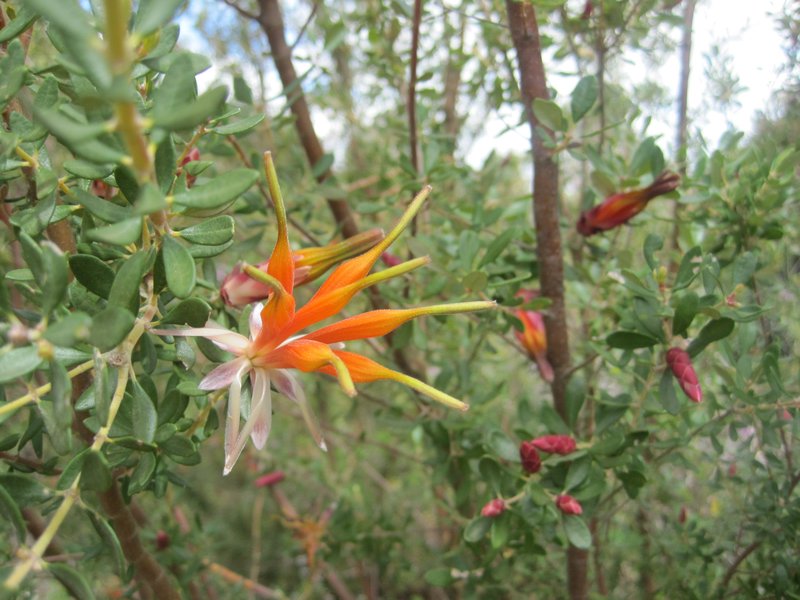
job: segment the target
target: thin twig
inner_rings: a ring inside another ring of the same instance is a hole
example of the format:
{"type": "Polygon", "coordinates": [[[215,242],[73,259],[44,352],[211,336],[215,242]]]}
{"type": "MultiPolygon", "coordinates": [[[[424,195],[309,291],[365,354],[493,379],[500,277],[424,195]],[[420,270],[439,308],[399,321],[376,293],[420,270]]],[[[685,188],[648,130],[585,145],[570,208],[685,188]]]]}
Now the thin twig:
{"type": "Polygon", "coordinates": [[[311,12],[298,33],[297,37],[290,47],[293,52],[301,41],[307,28],[313,19],[316,14],[319,7],[319,3],[315,1],[313,4],[311,12]]]}
{"type": "MultiPolygon", "coordinates": [[[[420,25],[422,10],[422,0],[414,0],[414,8],[412,26],[412,38],[407,105],[407,112],[409,133],[410,157],[411,165],[418,178],[421,174],[421,167],[419,157],[416,109],[416,91],[420,25]]],[[[417,228],[417,220],[416,215],[411,224],[411,234],[415,236],[417,228]]]]}
{"type": "Polygon", "coordinates": [[[254,13],[250,12],[238,5],[238,3],[233,0],[222,0],[225,4],[236,11],[237,13],[246,18],[258,22],[260,17],[254,13]]]}

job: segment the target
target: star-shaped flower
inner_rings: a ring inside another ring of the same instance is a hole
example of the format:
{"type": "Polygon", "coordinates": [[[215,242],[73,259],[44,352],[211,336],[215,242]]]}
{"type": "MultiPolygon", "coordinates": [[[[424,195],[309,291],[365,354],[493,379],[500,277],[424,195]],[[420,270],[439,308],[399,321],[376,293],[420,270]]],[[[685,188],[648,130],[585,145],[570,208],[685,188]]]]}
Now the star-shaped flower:
{"type": "Polygon", "coordinates": [[[344,392],[353,397],[356,392],[354,384],[384,379],[395,380],[447,406],[463,410],[469,408],[463,402],[415,378],[388,368],[362,355],[342,350],[343,342],[383,336],[412,319],[424,315],[470,312],[494,307],[494,302],[484,301],[438,305],[410,309],[369,311],[303,334],[304,330],[340,312],[356,293],[377,283],[409,272],[428,263],[427,257],[410,260],[376,273],[369,274],[374,264],[407,226],[429,195],[430,187],[417,195],[397,225],[384,239],[362,254],[339,265],[306,304],[298,309],[293,292],[295,281],[295,259],[289,245],[285,210],[270,153],[265,153],[265,167],[278,225],[278,238],[265,272],[252,266],[244,266],[244,272],[273,290],[267,302],[254,307],[249,319],[250,337],[212,325],[200,328],[153,330],[156,334],[205,337],[234,355],[233,359],[216,367],[198,385],[203,390],[229,389],[229,394],[225,436],[225,475],[230,472],[250,437],[259,450],[265,445],[270,431],[272,411],[271,386],[298,404],[309,429],[320,448],[326,449],[324,440],[294,371],[318,371],[335,376],[344,392]],[[241,427],[242,379],[249,374],[252,390],[250,415],[241,427]]]}

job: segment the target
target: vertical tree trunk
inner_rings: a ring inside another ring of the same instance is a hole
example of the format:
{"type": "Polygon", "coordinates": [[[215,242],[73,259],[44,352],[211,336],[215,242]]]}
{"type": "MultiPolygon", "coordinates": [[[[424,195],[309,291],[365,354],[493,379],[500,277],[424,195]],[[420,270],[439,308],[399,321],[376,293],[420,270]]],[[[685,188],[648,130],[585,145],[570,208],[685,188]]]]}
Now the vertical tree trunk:
{"type": "MultiPolygon", "coordinates": [[[[535,98],[549,99],[547,88],[537,21],[534,7],[530,3],[507,0],[508,21],[519,64],[521,93],[527,119],[530,127],[533,158],[533,208],[537,242],[537,254],[542,295],[553,301],[545,316],[548,345],[548,357],[554,369],[554,379],[551,385],[555,409],[566,420],[565,392],[570,359],[564,297],[563,252],[559,224],[559,171],[556,163],[537,132],[537,127],[541,127],[533,112],[533,102],[535,98]]],[[[587,598],[587,552],[571,546],[567,553],[567,575],[570,599],[578,600],[587,598]]]]}

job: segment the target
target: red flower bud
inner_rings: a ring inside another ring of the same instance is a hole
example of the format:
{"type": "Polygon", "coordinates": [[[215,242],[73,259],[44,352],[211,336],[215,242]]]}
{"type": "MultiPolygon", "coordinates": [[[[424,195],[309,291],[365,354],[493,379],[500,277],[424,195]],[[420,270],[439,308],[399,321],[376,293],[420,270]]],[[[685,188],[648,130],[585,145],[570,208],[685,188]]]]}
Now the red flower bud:
{"type": "Polygon", "coordinates": [[[381,259],[384,264],[388,267],[393,267],[398,265],[402,263],[402,259],[393,254],[384,251],[381,255],[381,259]]]}
{"type": "Polygon", "coordinates": [[[163,530],[159,530],[156,534],[155,543],[157,552],[163,550],[169,547],[171,541],[169,535],[163,530]]]}
{"type": "Polygon", "coordinates": [[[579,515],[583,513],[582,507],[578,501],[574,497],[567,495],[560,495],[556,497],[556,505],[561,512],[568,515],[579,515]]]}
{"type": "MultiPolygon", "coordinates": [[[[192,147],[188,153],[184,157],[181,161],[180,166],[181,168],[189,162],[196,161],[200,160],[200,153],[197,147],[192,147]]],[[[194,184],[196,180],[196,176],[186,172],[186,182],[187,188],[191,188],[194,184]]],[[[180,167],[177,171],[178,175],[183,171],[180,167]]]]}
{"type": "Polygon", "coordinates": [[[591,0],[587,0],[584,7],[583,11],[581,15],[581,19],[585,20],[590,18],[593,11],[593,3],[591,0]]]}
{"type": "Polygon", "coordinates": [[[691,363],[691,359],[685,350],[678,348],[671,348],[666,355],[666,361],[685,394],[694,402],[700,402],[702,399],[702,392],[694,369],[691,363]]]}
{"type": "Polygon", "coordinates": [[[95,195],[101,198],[105,199],[109,199],[116,195],[116,188],[114,188],[101,179],[94,179],[91,184],[91,192],[95,195]]]}
{"type": "Polygon", "coordinates": [[[279,483],[285,479],[285,472],[278,470],[266,474],[260,477],[255,480],[255,487],[267,487],[275,485],[279,483]]]}
{"type": "Polygon", "coordinates": [[[680,183],[680,176],[674,173],[665,171],[648,187],[615,194],[607,198],[600,204],[582,213],[577,224],[577,231],[584,236],[589,236],[604,231],[612,229],[627,222],[644,209],[650,200],[657,196],[668,193],[676,189],[680,183]]]}
{"type": "MultiPolygon", "coordinates": [[[[523,331],[515,331],[515,336],[526,351],[531,360],[536,362],[541,376],[548,383],[552,382],[554,377],[553,369],[547,357],[547,341],[545,324],[541,313],[534,311],[520,309],[515,312],[523,326],[523,331]]],[[[539,293],[529,290],[521,290],[516,294],[527,302],[536,297],[539,293]]]]}
{"type": "Polygon", "coordinates": [[[681,525],[685,524],[685,523],[687,519],[687,510],[685,506],[682,506],[679,513],[678,517],[678,521],[681,525]]]}
{"type": "Polygon", "coordinates": [[[530,441],[525,441],[520,444],[519,452],[523,469],[528,473],[537,473],[541,468],[541,458],[534,444],[530,441]]]}
{"type": "Polygon", "coordinates": [[[575,451],[576,447],[576,442],[571,436],[565,435],[548,435],[541,436],[530,441],[530,444],[542,451],[553,454],[567,455],[575,451]]]}
{"type": "Polygon", "coordinates": [[[497,498],[489,502],[482,508],[481,512],[481,516],[492,518],[496,517],[503,513],[506,509],[506,505],[503,499],[497,498]]]}

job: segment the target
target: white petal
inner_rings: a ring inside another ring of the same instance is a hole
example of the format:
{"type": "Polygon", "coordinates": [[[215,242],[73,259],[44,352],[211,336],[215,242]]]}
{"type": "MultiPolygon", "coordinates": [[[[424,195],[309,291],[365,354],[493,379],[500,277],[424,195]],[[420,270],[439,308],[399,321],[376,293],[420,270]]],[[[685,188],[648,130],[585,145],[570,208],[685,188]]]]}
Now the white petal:
{"type": "Polygon", "coordinates": [[[223,363],[222,363],[205,376],[198,386],[202,390],[215,390],[224,388],[230,386],[236,377],[240,379],[242,367],[248,365],[247,359],[243,358],[239,358],[223,363]]]}
{"type": "Polygon", "coordinates": [[[232,468],[241,452],[241,448],[232,460],[233,453],[238,440],[241,408],[240,404],[242,387],[241,378],[246,369],[250,368],[248,363],[243,363],[241,368],[237,373],[231,384],[229,394],[225,433],[224,447],[225,457],[225,466],[223,471],[223,475],[227,475],[232,468]]]}
{"type": "Polygon", "coordinates": [[[320,427],[314,414],[310,407],[300,384],[292,372],[285,370],[276,370],[272,372],[272,380],[275,384],[279,392],[294,401],[300,407],[302,415],[309,431],[317,444],[323,451],[327,451],[327,446],[324,440],[320,427]]]}
{"type": "MultiPolygon", "coordinates": [[[[265,446],[271,429],[272,419],[271,392],[269,374],[263,370],[255,370],[255,382],[253,388],[252,405],[253,407],[249,421],[253,422],[252,429],[250,436],[256,448],[260,450],[265,446]]],[[[242,435],[243,435],[248,426],[246,423],[242,435]]]]}
{"type": "Polygon", "coordinates": [[[172,329],[154,329],[150,332],[159,335],[165,335],[191,337],[204,337],[209,339],[222,349],[236,353],[241,353],[250,343],[249,339],[235,332],[219,327],[204,327],[200,328],[172,329]]]}
{"type": "Polygon", "coordinates": [[[258,336],[262,328],[261,314],[263,307],[263,303],[259,302],[254,305],[252,311],[249,316],[250,339],[253,340],[258,336]]]}

